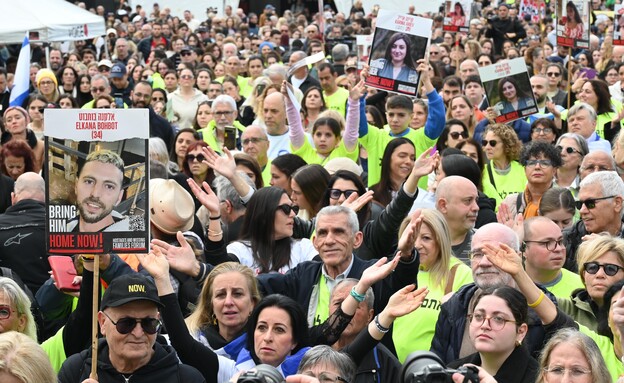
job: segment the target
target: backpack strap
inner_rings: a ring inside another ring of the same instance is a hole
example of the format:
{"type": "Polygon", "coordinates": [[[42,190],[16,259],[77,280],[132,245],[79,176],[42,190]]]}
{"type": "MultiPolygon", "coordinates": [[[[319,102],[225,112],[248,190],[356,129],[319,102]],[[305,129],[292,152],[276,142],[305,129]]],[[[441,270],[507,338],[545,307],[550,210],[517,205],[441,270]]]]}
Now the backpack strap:
{"type": "Polygon", "coordinates": [[[494,188],[495,190],[496,188],[491,165],[491,161],[487,166],[488,176],[489,174],[489,179],[494,188]]]}
{"type": "Polygon", "coordinates": [[[519,214],[517,213],[523,214],[524,212],[523,201],[524,197],[524,193],[522,192],[520,192],[517,197],[516,202],[516,213],[519,214]]]}
{"type": "Polygon", "coordinates": [[[446,285],[444,295],[448,294],[452,291],[454,280],[459,264],[455,264],[451,269],[450,271],[449,278],[446,285]]]}

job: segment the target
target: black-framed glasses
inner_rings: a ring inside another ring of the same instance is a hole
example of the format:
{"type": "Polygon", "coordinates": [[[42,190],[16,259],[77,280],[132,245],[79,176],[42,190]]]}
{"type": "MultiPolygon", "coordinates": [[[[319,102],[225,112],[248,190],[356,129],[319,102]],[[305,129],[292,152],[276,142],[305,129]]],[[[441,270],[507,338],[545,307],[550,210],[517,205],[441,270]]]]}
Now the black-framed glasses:
{"type": "Polygon", "coordinates": [[[584,200],[581,200],[575,201],[575,206],[577,210],[580,210],[584,204],[588,208],[586,209],[591,209],[595,208],[597,200],[598,201],[609,199],[615,197],[615,195],[612,195],[610,196],[603,197],[597,198],[592,198],[584,200]]]}
{"type": "Polygon", "coordinates": [[[156,334],[159,330],[161,326],[160,319],[148,317],[144,318],[139,318],[125,317],[121,318],[116,322],[107,314],[104,311],[103,313],[111,322],[116,328],[117,332],[124,335],[132,332],[139,322],[144,332],[151,335],[156,334]]]}
{"type": "Polygon", "coordinates": [[[314,377],[317,378],[320,383],[336,383],[338,382],[349,383],[349,381],[342,377],[334,373],[333,373],[326,371],[322,372],[317,375],[315,374],[311,371],[305,371],[301,374],[308,376],[314,377]]]}
{"type": "Polygon", "coordinates": [[[235,113],[232,111],[218,111],[213,114],[219,117],[226,116],[232,115],[230,114],[235,113]]]}
{"type": "Polygon", "coordinates": [[[561,76],[561,73],[555,72],[548,72],[546,73],[548,77],[557,77],[561,76]]]}
{"type": "Polygon", "coordinates": [[[556,376],[561,380],[567,371],[571,377],[577,379],[582,377],[585,375],[591,374],[591,369],[589,370],[583,369],[578,367],[566,368],[562,366],[552,366],[554,367],[549,367],[542,369],[547,373],[556,376]]]}
{"type": "Polygon", "coordinates": [[[469,138],[468,137],[468,133],[463,131],[461,132],[451,132],[450,131],[449,136],[455,140],[459,139],[460,136],[465,139],[469,138]]]}
{"type": "Polygon", "coordinates": [[[553,130],[551,128],[545,127],[547,128],[535,128],[533,129],[533,133],[540,134],[549,134],[553,133],[553,130]]]}
{"type": "Polygon", "coordinates": [[[299,211],[299,206],[295,205],[285,204],[281,204],[283,205],[278,205],[276,209],[283,212],[285,215],[289,216],[291,212],[294,212],[295,215],[297,215],[299,211]]]}
{"type": "Polygon", "coordinates": [[[555,250],[557,246],[563,247],[563,238],[556,240],[551,239],[549,240],[538,241],[534,240],[526,240],[523,242],[528,243],[537,243],[543,246],[549,251],[553,251],[555,250]]]}
{"type": "Polygon", "coordinates": [[[11,315],[12,312],[14,312],[14,310],[12,310],[10,306],[6,305],[0,305],[0,319],[9,319],[11,315]]]}
{"type": "Polygon", "coordinates": [[[356,190],[346,190],[334,189],[330,189],[329,192],[329,198],[336,200],[337,200],[341,197],[340,196],[344,194],[345,198],[349,198],[353,193],[358,193],[358,191],[356,190]]]}
{"type": "Polygon", "coordinates": [[[480,327],[484,324],[487,319],[488,325],[492,330],[496,331],[500,331],[504,328],[506,323],[508,322],[512,323],[516,323],[516,321],[507,319],[499,315],[496,315],[489,317],[481,313],[474,313],[467,316],[470,321],[470,326],[480,327]]]}
{"type": "Polygon", "coordinates": [[[615,276],[620,270],[624,270],[624,268],[618,265],[607,263],[603,264],[596,262],[584,262],[584,268],[586,272],[593,275],[598,273],[599,269],[602,268],[607,276],[615,276]]]}
{"type": "Polygon", "coordinates": [[[481,145],[482,143],[482,147],[486,147],[488,144],[492,147],[495,147],[497,145],[498,141],[494,140],[482,140],[481,145]]]}
{"type": "Polygon", "coordinates": [[[185,52],[181,52],[180,55],[183,56],[190,56],[191,54],[191,52],[189,51],[183,51],[185,52]]]}
{"type": "Polygon", "coordinates": [[[552,166],[552,162],[550,160],[546,159],[532,159],[526,161],[526,166],[529,167],[534,167],[538,165],[543,168],[544,167],[550,167],[552,166]]]}
{"type": "Polygon", "coordinates": [[[195,155],[191,154],[187,154],[186,156],[186,160],[189,162],[194,162],[196,159],[198,162],[202,162],[206,160],[206,157],[202,154],[195,155]]]}
{"type": "Polygon", "coordinates": [[[92,90],[90,91],[94,93],[98,93],[105,92],[106,91],[106,87],[93,87],[89,90],[92,90]]]}
{"type": "Polygon", "coordinates": [[[574,148],[570,147],[564,147],[560,145],[557,145],[556,147],[557,151],[561,152],[564,151],[568,154],[578,153],[578,154],[582,155],[582,153],[574,148]]]}
{"type": "Polygon", "coordinates": [[[251,143],[256,144],[260,142],[267,141],[267,139],[258,137],[250,137],[252,138],[247,138],[242,140],[242,145],[244,145],[245,146],[250,144],[251,143]]]}

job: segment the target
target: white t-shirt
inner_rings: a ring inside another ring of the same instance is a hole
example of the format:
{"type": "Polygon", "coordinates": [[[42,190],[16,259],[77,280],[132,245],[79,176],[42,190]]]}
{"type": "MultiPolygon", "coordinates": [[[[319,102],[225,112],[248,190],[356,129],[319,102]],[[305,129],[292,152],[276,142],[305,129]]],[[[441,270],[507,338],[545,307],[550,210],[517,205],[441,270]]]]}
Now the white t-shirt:
{"type": "MultiPolygon", "coordinates": [[[[289,264],[284,266],[278,270],[280,274],[284,274],[289,270],[295,267],[302,262],[312,260],[318,253],[309,239],[304,238],[300,240],[293,240],[291,244],[291,254],[289,264]]],[[[236,241],[231,243],[227,247],[228,254],[233,254],[237,256],[241,264],[250,267],[257,276],[260,273],[259,266],[254,260],[252,255],[251,246],[249,242],[236,241]]]]}

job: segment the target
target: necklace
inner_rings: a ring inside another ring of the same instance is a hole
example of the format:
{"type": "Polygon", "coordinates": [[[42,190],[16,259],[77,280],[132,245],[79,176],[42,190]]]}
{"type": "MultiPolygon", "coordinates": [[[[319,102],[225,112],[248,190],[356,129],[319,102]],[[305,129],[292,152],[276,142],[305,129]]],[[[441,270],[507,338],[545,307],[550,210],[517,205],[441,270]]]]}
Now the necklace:
{"type": "Polygon", "coordinates": [[[129,383],[130,379],[132,378],[133,374],[130,374],[127,378],[125,374],[121,374],[124,379],[125,379],[125,383],[129,383]]]}

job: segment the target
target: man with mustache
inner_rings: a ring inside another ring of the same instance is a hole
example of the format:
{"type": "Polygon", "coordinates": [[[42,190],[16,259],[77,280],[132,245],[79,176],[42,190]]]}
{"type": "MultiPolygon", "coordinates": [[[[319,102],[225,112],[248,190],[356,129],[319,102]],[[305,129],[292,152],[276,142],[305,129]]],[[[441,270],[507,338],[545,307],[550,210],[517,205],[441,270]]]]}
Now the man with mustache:
{"type": "Polygon", "coordinates": [[[79,173],[75,185],[76,205],[79,215],[74,219],[68,222],[67,227],[68,231],[79,232],[122,231],[129,231],[129,219],[114,211],[114,207],[121,202],[123,195],[124,162],[118,154],[108,150],[99,150],[91,153],[87,156],[86,161],[79,173]]]}

